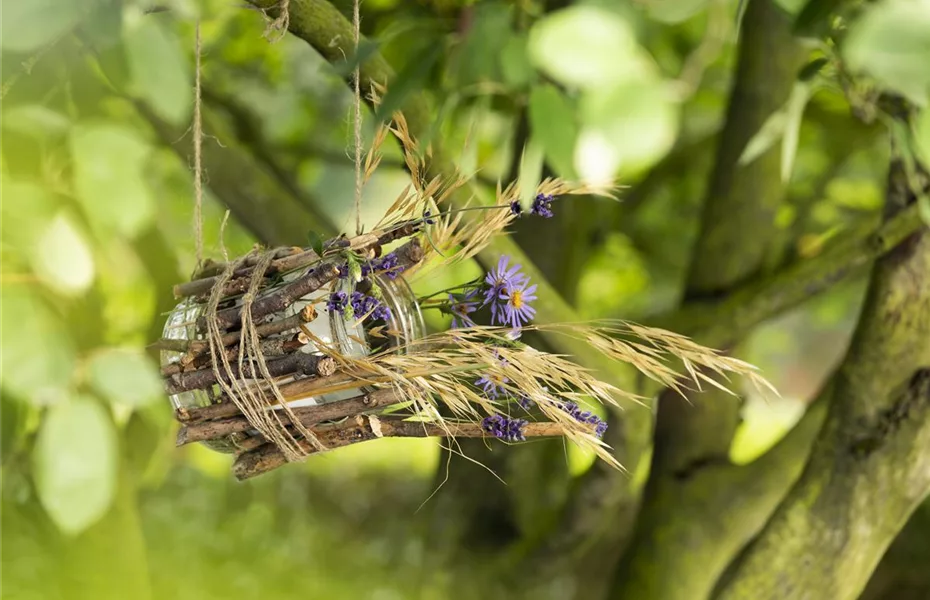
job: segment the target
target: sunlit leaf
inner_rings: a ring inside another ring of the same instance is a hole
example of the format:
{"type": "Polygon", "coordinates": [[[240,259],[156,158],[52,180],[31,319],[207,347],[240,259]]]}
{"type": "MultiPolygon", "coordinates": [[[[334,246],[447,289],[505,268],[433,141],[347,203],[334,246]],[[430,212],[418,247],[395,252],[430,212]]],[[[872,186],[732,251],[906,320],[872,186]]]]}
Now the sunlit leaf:
{"type": "Polygon", "coordinates": [[[31,253],[37,239],[49,221],[58,210],[59,202],[55,196],[41,186],[25,181],[16,181],[5,174],[0,180],[2,199],[0,206],[3,222],[3,242],[6,247],[17,249],[25,258],[31,253]]]}
{"type": "Polygon", "coordinates": [[[139,407],[162,397],[164,393],[162,383],[154,364],[142,352],[132,349],[107,349],[94,354],[87,365],[87,371],[89,382],[96,391],[111,402],[135,407],[139,407]]]}
{"type": "Polygon", "coordinates": [[[525,209],[529,209],[535,197],[537,189],[542,178],[543,156],[543,148],[535,139],[531,137],[523,149],[523,153],[521,161],[519,178],[520,200],[521,204],[525,209]]]}
{"type": "Polygon", "coordinates": [[[71,381],[75,360],[75,350],[66,324],[51,311],[37,294],[25,284],[5,284],[0,289],[0,296],[3,326],[0,330],[3,351],[0,355],[0,381],[5,389],[34,404],[39,405],[57,402],[71,381]]]}
{"type": "Polygon", "coordinates": [[[46,44],[52,43],[77,24],[84,14],[92,8],[95,2],[68,0],[8,0],[3,3],[0,38],[0,45],[5,51],[20,52],[36,51],[46,44]]]}
{"type": "Polygon", "coordinates": [[[34,470],[36,487],[40,501],[49,515],[62,531],[68,534],[77,534],[101,518],[110,506],[114,494],[117,468],[117,441],[111,418],[99,403],[90,398],[79,397],[62,400],[49,411],[40,429],[34,450],[34,470]]]}
{"type": "Polygon", "coordinates": [[[529,56],[536,66],[563,84],[584,87],[594,87],[631,80],[655,71],[655,67],[646,53],[637,43],[633,30],[625,20],[615,13],[599,7],[582,5],[556,11],[540,19],[529,32],[529,56]]]}
{"type": "Polygon", "coordinates": [[[784,134],[788,121],[787,111],[786,107],[782,107],[770,115],[759,129],[747,143],[738,161],[738,165],[747,165],[751,163],[771,148],[784,134]]]}
{"type": "Polygon", "coordinates": [[[919,106],[927,106],[930,95],[930,30],[930,0],[894,0],[873,6],[858,20],[852,24],[843,47],[843,54],[851,71],[865,72],[884,86],[903,95],[919,106]]]}
{"type": "Polygon", "coordinates": [[[782,143],[781,164],[781,180],[787,183],[790,179],[797,150],[801,126],[804,110],[811,95],[812,91],[810,84],[798,81],[793,88],[786,107],[786,119],[782,143]]]}
{"type": "Polygon", "coordinates": [[[75,188],[79,199],[93,226],[111,230],[129,236],[135,235],[146,226],[154,215],[154,204],[144,178],[144,165],[151,148],[132,130],[115,124],[79,125],[72,130],[70,138],[74,167],[75,188]]]}
{"type": "Polygon", "coordinates": [[[66,212],[60,212],[47,226],[39,238],[31,254],[33,270],[44,284],[60,294],[70,296],[78,295],[86,291],[93,282],[95,271],[94,261],[86,239],[66,212]]]}
{"type": "MultiPolygon", "coordinates": [[[[640,82],[632,82],[608,88],[587,91],[581,98],[581,112],[583,127],[589,132],[588,143],[597,138],[590,137],[590,131],[597,131],[613,148],[613,157],[624,172],[629,173],[648,167],[666,153],[671,147],[676,137],[678,125],[677,103],[661,82],[651,82],[647,80],[640,82]]],[[[580,173],[585,167],[580,164],[576,152],[576,168],[580,173]]]]}
{"type": "Polygon", "coordinates": [[[917,117],[914,123],[914,138],[916,147],[919,155],[925,168],[930,168],[930,109],[923,109],[917,117]]]}
{"type": "Polygon", "coordinates": [[[568,99],[555,87],[547,84],[535,87],[531,91],[529,105],[530,129],[533,137],[540,142],[545,152],[546,160],[559,176],[570,179],[574,178],[573,154],[578,131],[575,116],[576,112],[568,99]]]}
{"type": "Polygon", "coordinates": [[[177,127],[189,120],[193,99],[193,84],[190,65],[174,32],[163,26],[157,17],[151,15],[136,19],[125,27],[123,36],[126,55],[131,77],[131,89],[133,93],[146,101],[159,116],[177,127]]]}
{"type": "Polygon", "coordinates": [[[646,5],[647,10],[650,17],[658,22],[673,24],[682,22],[690,18],[706,8],[710,0],[650,0],[646,5]]]}
{"type": "Polygon", "coordinates": [[[922,193],[917,197],[918,205],[918,211],[921,218],[926,225],[930,228],[930,194],[922,193]]]}

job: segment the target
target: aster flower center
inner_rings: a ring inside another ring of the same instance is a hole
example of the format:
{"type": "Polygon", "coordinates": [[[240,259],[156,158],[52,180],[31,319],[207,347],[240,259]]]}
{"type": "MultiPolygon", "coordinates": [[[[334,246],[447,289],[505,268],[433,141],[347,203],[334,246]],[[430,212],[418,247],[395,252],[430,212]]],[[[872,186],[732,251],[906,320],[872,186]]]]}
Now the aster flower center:
{"type": "Polygon", "coordinates": [[[524,305],[523,294],[521,290],[513,290],[510,295],[510,302],[514,308],[519,309],[524,305]]]}

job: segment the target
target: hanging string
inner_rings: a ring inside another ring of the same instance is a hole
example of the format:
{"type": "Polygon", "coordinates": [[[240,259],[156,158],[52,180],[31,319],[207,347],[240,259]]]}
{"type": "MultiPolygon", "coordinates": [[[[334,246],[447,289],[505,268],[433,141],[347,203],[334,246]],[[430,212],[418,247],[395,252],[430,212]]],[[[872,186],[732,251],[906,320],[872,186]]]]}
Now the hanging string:
{"type": "Polygon", "coordinates": [[[359,43],[360,35],[360,0],[353,0],[353,18],[356,66],[354,72],[354,138],[355,160],[355,201],[356,235],[361,235],[362,231],[361,218],[362,182],[362,175],[361,152],[362,148],[361,129],[361,104],[360,81],[359,43]]]}
{"type": "Polygon", "coordinates": [[[202,264],[203,256],[203,227],[202,206],[203,202],[202,173],[202,137],[203,139],[201,108],[201,35],[200,22],[198,18],[195,28],[195,76],[193,121],[192,128],[194,160],[194,193],[195,197],[194,218],[194,230],[196,254],[196,268],[199,269],[202,264]]]}

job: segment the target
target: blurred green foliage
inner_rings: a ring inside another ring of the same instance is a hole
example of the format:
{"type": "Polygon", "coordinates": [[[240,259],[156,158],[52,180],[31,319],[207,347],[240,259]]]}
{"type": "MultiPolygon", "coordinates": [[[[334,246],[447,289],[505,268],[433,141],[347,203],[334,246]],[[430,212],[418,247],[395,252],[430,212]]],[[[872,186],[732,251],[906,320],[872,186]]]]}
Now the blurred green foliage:
{"type": "MultiPolygon", "coordinates": [[[[347,154],[350,96],[342,80],[353,60],[336,69],[293,36],[269,44],[262,14],[225,1],[13,0],[4,3],[2,38],[2,305],[3,595],[4,599],[294,597],[434,598],[471,596],[428,550],[435,541],[417,511],[444,477],[437,445],[427,441],[384,441],[323,456],[244,485],[229,481],[228,458],[199,448],[175,449],[169,404],[162,396],[155,357],[145,353],[174,302],[170,288],[193,270],[192,187],[189,159],[195,19],[202,19],[205,150],[218,158],[206,172],[205,239],[210,257],[246,252],[254,243],[303,244],[309,241],[258,232],[344,230],[352,220],[353,170],[347,154]],[[231,175],[273,183],[243,190],[239,200],[213,195],[231,175]],[[227,206],[233,214],[221,240],[219,227],[227,206]],[[273,215],[288,215],[288,230],[273,215]]],[[[380,52],[399,71],[382,108],[386,112],[417,94],[430,99],[430,143],[440,144],[464,172],[478,172],[474,193],[486,198],[496,180],[554,175],[598,181],[620,177],[622,202],[586,198],[557,206],[553,224],[518,223],[516,235],[583,317],[646,318],[677,305],[734,68],[737,1],[711,0],[550,3],[537,1],[365,2],[366,53],[380,52]]],[[[836,232],[879,219],[887,150],[872,127],[859,125],[848,113],[881,87],[899,92],[923,109],[908,135],[914,151],[930,160],[930,5],[927,0],[884,0],[843,13],[852,22],[840,52],[819,42],[789,104],[773,115],[743,151],[744,163],[780,143],[789,199],[778,215],[780,238],[773,266],[818,253],[836,232]],[[850,83],[836,70],[839,61],[869,83],[850,83]]],[[[862,285],[844,287],[757,333],[745,352],[787,396],[787,415],[818,387],[830,362],[810,360],[819,339],[840,347],[851,327],[862,285]]],[[[364,220],[371,224],[406,183],[397,147],[390,146],[382,169],[365,191],[364,220]]],[[[792,423],[749,411],[734,456],[753,457],[792,423]]],[[[417,291],[432,291],[481,274],[476,264],[467,264],[423,277],[417,291]]],[[[825,0],[779,3],[814,28],[825,0]]],[[[591,459],[570,455],[576,477],[591,459]]],[[[366,111],[364,133],[370,140],[376,117],[366,111]]],[[[444,318],[429,314],[431,328],[446,327],[444,318]]]]}

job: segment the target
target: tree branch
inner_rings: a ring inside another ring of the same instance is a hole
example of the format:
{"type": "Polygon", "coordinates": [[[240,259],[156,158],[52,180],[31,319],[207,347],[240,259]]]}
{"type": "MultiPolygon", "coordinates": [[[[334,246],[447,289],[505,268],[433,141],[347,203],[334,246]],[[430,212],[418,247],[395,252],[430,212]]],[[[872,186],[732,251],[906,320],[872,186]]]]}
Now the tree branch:
{"type": "MultiPolygon", "coordinates": [[[[852,599],[858,597],[883,553],[917,505],[930,493],[930,286],[930,233],[926,229],[912,235],[874,265],[868,295],[850,348],[834,379],[834,395],[830,412],[804,473],[720,589],[719,597],[726,600],[747,597],[852,599]]],[[[915,197],[908,189],[903,165],[895,159],[889,172],[887,207],[914,204],[915,197]]]]}

